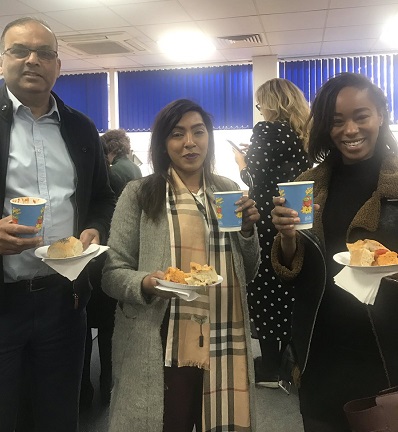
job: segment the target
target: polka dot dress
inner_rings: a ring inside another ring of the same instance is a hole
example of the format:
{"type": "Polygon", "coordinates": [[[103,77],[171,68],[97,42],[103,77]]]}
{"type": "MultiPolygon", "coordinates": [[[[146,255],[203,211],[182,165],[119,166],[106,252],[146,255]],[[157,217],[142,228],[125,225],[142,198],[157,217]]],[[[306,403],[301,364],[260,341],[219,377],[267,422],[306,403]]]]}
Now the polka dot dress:
{"type": "Polygon", "coordinates": [[[275,339],[285,341],[289,339],[290,333],[290,318],[294,301],[294,288],[281,282],[274,272],[272,267],[270,258],[273,239],[277,232],[271,221],[271,211],[273,207],[272,197],[278,195],[277,183],[282,182],[292,181],[302,172],[309,168],[307,154],[302,148],[301,140],[286,122],[261,122],[255,125],[251,139],[251,144],[246,155],[247,168],[253,179],[253,188],[252,197],[256,201],[260,216],[260,220],[257,224],[261,249],[261,263],[257,277],[248,286],[248,300],[250,315],[260,339],[275,339]]]}

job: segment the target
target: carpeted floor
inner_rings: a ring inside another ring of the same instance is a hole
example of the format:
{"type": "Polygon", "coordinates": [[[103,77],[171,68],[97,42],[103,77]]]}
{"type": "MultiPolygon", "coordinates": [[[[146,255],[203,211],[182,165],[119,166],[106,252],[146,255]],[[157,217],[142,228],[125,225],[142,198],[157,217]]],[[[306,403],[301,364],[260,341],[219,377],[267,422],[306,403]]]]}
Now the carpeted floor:
{"type": "MultiPolygon", "coordinates": [[[[257,432],[302,432],[303,430],[301,419],[298,408],[298,402],[297,393],[293,387],[290,396],[280,389],[257,388],[256,398],[257,410],[257,432]]],[[[80,432],[107,432],[108,408],[101,405],[99,394],[99,366],[97,338],[93,342],[92,375],[92,381],[95,391],[93,404],[91,408],[82,412],[80,418],[80,432]]],[[[253,351],[256,358],[260,353],[257,340],[253,340],[253,351]]]]}

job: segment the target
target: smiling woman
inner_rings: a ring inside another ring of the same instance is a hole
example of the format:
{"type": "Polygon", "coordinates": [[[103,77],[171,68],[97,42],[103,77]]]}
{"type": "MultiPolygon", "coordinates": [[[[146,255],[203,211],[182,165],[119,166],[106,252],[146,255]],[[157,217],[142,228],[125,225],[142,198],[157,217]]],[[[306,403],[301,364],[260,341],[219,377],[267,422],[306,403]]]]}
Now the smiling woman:
{"type": "Polygon", "coordinates": [[[133,424],[135,432],[159,431],[174,432],[224,430],[256,431],[253,400],[254,381],[252,363],[247,360],[251,357],[250,331],[246,298],[246,284],[256,273],[259,262],[258,236],[254,225],[260,217],[252,199],[245,196],[240,199],[236,211],[242,213],[242,228],[240,232],[221,232],[218,223],[214,195],[214,191],[230,191],[239,188],[232,180],[214,174],[214,138],[211,117],[200,106],[190,100],[180,99],[169,104],[157,114],[152,130],[150,152],[154,174],[129,184],[120,197],[114,214],[109,242],[111,249],[103,274],[103,290],[120,302],[116,314],[113,342],[115,383],[112,393],[110,420],[110,432],[128,432],[133,424]],[[186,301],[177,297],[175,293],[157,288],[159,281],[165,277],[165,270],[170,267],[177,268],[188,274],[193,263],[211,266],[220,277],[216,283],[186,301]],[[134,314],[134,321],[125,317],[134,314]]]}
{"type": "Polygon", "coordinates": [[[346,87],[341,90],[336,99],[336,107],[334,117],[333,126],[330,135],[337,149],[341,152],[343,160],[345,164],[355,163],[357,161],[368,159],[372,157],[374,153],[380,127],[383,123],[383,114],[377,108],[371,99],[367,89],[360,90],[354,87],[346,87]]]}
{"type": "Polygon", "coordinates": [[[208,144],[208,132],[200,114],[193,111],[183,115],[181,119],[174,128],[167,140],[167,149],[171,162],[171,166],[174,168],[189,190],[199,191],[202,180],[202,167],[207,154],[208,144]]]}
{"type": "Polygon", "coordinates": [[[396,227],[398,223],[398,154],[397,144],[389,128],[386,98],[382,91],[362,75],[345,73],[328,80],[318,93],[312,105],[310,120],[309,157],[320,164],[297,177],[296,181],[314,180],[314,201],[319,208],[314,217],[313,229],[299,232],[294,229],[295,213],[284,205],[284,199],[274,198],[275,207],[272,211],[272,220],[279,233],[273,245],[272,262],[278,275],[294,284],[297,294],[292,320],[292,342],[296,356],[297,368],[300,372],[300,407],[306,432],[343,432],[356,429],[349,425],[343,410],[344,404],[353,399],[369,397],[390,386],[398,385],[398,347],[396,341],[398,326],[396,315],[398,296],[395,279],[381,278],[378,294],[373,306],[367,306],[335,284],[334,278],[343,267],[332,258],[346,249],[346,243],[353,243],[360,239],[374,239],[391,250],[398,250],[396,227]]]}

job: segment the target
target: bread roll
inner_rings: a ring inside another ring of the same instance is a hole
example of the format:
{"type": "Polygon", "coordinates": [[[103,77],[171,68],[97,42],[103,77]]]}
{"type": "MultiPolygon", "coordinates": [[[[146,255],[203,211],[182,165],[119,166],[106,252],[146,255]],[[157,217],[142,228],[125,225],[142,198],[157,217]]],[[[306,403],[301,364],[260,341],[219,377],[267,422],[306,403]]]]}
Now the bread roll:
{"type": "Polygon", "coordinates": [[[364,249],[355,249],[350,251],[350,265],[355,266],[371,266],[374,260],[374,253],[368,250],[368,249],[362,248],[364,249]]]}
{"type": "Polygon", "coordinates": [[[47,254],[48,258],[66,258],[78,256],[83,253],[83,245],[81,241],[75,237],[71,236],[66,238],[61,239],[51,244],[47,250],[47,254]]]}

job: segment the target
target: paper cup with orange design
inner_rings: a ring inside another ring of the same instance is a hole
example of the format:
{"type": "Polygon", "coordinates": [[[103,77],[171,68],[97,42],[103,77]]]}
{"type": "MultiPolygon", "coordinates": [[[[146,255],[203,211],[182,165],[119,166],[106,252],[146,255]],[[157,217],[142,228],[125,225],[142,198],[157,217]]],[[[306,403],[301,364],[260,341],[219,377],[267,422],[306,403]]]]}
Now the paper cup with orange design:
{"type": "Polygon", "coordinates": [[[312,228],[313,224],[313,187],[314,181],[299,181],[297,182],[278,183],[279,192],[280,196],[285,198],[285,207],[290,208],[296,211],[300,219],[300,223],[296,224],[296,229],[300,230],[312,228]]]}
{"type": "Polygon", "coordinates": [[[242,212],[236,212],[236,208],[240,205],[234,204],[243,197],[243,191],[230,191],[228,192],[214,192],[216,212],[216,214],[220,231],[226,232],[233,231],[240,231],[242,223],[242,212]]]}
{"type": "MultiPolygon", "coordinates": [[[[21,225],[30,226],[34,226],[40,230],[41,230],[43,223],[43,219],[46,201],[46,200],[41,198],[35,197],[18,197],[10,200],[11,206],[12,222],[21,225]]],[[[21,234],[20,237],[33,237],[39,234],[21,234]]]]}

